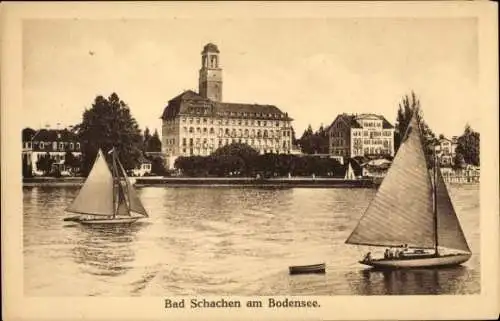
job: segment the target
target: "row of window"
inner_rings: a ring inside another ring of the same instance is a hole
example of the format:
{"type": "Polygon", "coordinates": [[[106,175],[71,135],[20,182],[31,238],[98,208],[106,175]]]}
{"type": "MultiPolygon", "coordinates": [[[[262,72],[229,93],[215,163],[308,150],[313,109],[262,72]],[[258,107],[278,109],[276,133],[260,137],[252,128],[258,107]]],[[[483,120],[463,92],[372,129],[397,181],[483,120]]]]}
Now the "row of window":
{"type": "MultiPolygon", "coordinates": [[[[58,162],[60,161],[64,161],[65,159],[65,154],[50,154],[50,158],[58,162]]],[[[37,153],[36,156],[37,161],[39,160],[47,154],[41,153],[37,153]]],[[[73,155],[78,158],[80,156],[78,155],[73,155]]]]}
{"type": "MultiPolygon", "coordinates": [[[[183,147],[181,156],[192,156],[196,155],[207,156],[214,152],[214,148],[184,148],[183,147]]],[[[290,149],[283,149],[261,148],[257,150],[262,154],[265,153],[274,153],[278,154],[283,153],[290,154],[290,149]]]]}
{"type": "Polygon", "coordinates": [[[360,131],[355,131],[353,132],[353,136],[359,137],[360,136],[368,137],[368,136],[372,137],[387,136],[392,136],[392,131],[366,131],[366,130],[362,132],[360,131]]]}
{"type": "Polygon", "coordinates": [[[387,148],[374,147],[372,146],[373,147],[358,148],[353,150],[353,156],[372,155],[389,155],[391,154],[391,150],[387,148]]]}
{"type": "Polygon", "coordinates": [[[382,122],[380,121],[363,121],[362,124],[363,122],[363,127],[380,127],[378,128],[382,127],[382,122]]]}
{"type": "MultiPolygon", "coordinates": [[[[223,135],[227,136],[240,137],[257,137],[272,138],[276,137],[276,138],[280,137],[280,130],[275,131],[266,129],[262,131],[263,130],[257,129],[259,130],[251,129],[253,130],[245,129],[237,129],[239,130],[226,128],[225,129],[219,128],[219,136],[223,136],[223,135]]],[[[185,134],[189,133],[190,134],[209,134],[214,135],[215,131],[213,127],[207,129],[206,127],[202,128],[198,127],[196,129],[193,127],[184,127],[183,130],[185,134]]],[[[283,132],[283,136],[290,137],[291,135],[290,131],[287,130],[283,132]]]]}
{"type": "Polygon", "coordinates": [[[33,144],[30,142],[23,142],[23,147],[27,149],[36,148],[36,146],[41,149],[52,147],[53,150],[58,150],[58,149],[62,151],[66,150],[67,147],[71,150],[79,150],[80,148],[80,143],[66,142],[33,142],[33,144]]]}
{"type": "MultiPolygon", "coordinates": [[[[227,125],[250,126],[264,126],[262,127],[271,126],[279,127],[285,125],[285,121],[274,121],[247,119],[219,119],[215,120],[214,118],[183,118],[180,120],[184,123],[195,124],[204,124],[204,125],[217,123],[219,125],[227,125]]],[[[175,123],[175,121],[167,121],[166,123],[167,125],[175,123]]]]}
{"type": "MultiPolygon", "coordinates": [[[[220,146],[238,142],[239,143],[248,144],[252,146],[271,146],[275,145],[278,148],[280,145],[278,140],[273,145],[273,141],[269,140],[263,140],[257,139],[259,140],[249,139],[218,139],[218,146],[220,146]]],[[[192,138],[188,139],[184,138],[182,140],[182,146],[199,146],[200,144],[207,145],[210,141],[210,146],[214,146],[215,141],[212,137],[209,141],[206,137],[202,141],[199,137],[195,140],[192,138]]],[[[290,146],[290,142],[283,141],[281,145],[285,148],[290,146]]]]}

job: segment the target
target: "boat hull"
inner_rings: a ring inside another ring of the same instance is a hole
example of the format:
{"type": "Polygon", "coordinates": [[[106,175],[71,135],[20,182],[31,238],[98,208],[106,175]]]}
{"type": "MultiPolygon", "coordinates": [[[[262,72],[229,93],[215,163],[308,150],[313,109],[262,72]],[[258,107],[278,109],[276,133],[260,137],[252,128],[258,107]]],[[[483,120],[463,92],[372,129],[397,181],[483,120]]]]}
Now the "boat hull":
{"type": "Polygon", "coordinates": [[[108,226],[113,225],[129,225],[136,222],[139,218],[135,217],[130,217],[132,218],[125,218],[105,219],[96,219],[80,220],[79,223],[83,225],[93,226],[94,225],[108,226]]]}
{"type": "Polygon", "coordinates": [[[294,274],[311,274],[315,273],[320,274],[324,274],[325,272],[325,265],[326,264],[323,263],[319,264],[308,265],[298,266],[290,266],[289,269],[289,273],[293,275],[294,274]]]}
{"type": "Polygon", "coordinates": [[[365,260],[359,261],[359,263],[377,268],[391,269],[408,268],[442,267],[449,266],[459,265],[465,262],[471,258],[471,254],[450,254],[448,255],[437,256],[423,257],[414,257],[391,259],[365,260]]]}

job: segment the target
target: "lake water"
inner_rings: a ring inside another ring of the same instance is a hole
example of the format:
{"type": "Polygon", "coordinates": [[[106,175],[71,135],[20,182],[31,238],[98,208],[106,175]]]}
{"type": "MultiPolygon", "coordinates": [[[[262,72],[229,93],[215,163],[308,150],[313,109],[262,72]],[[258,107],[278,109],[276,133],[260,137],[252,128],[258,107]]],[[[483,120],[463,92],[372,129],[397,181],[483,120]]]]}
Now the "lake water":
{"type": "Polygon", "coordinates": [[[304,188],[274,189],[226,187],[180,188],[148,187],[138,188],[139,195],[150,214],[150,218],[128,228],[94,229],[61,220],[68,214],[63,211],[76,195],[78,187],[24,187],[24,278],[25,294],[29,296],[158,296],[191,295],[369,295],[396,294],[471,294],[480,292],[479,235],[479,185],[451,185],[450,194],[473,254],[470,260],[461,266],[452,268],[385,272],[373,271],[357,263],[368,248],[343,244],[375,193],[375,189],[308,189],[304,188]],[[326,274],[289,276],[288,265],[322,263],[327,263],[326,274]]]}

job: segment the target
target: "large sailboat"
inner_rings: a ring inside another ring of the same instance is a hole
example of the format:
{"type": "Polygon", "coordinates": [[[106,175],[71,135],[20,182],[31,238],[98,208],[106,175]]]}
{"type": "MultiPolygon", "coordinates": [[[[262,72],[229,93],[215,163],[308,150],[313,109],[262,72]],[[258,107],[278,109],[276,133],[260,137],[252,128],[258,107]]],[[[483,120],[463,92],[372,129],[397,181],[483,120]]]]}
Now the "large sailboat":
{"type": "Polygon", "coordinates": [[[109,168],[103,153],[101,149],[99,149],[95,162],[84,184],[76,198],[66,211],[79,214],[80,216],[65,218],[64,221],[75,221],[85,225],[116,225],[131,224],[143,217],[149,217],[129,179],[113,148],[110,152],[112,155],[112,172],[109,168]]]}
{"type": "Polygon", "coordinates": [[[380,258],[372,257],[370,252],[358,263],[379,268],[403,268],[434,267],[456,265],[466,262],[471,256],[471,252],[450,199],[448,191],[440,170],[435,161],[432,170],[428,166],[422,141],[422,133],[416,110],[410,122],[404,139],[387,174],[379,188],[377,193],[346,242],[348,244],[360,245],[386,248],[384,255],[380,258]]]}

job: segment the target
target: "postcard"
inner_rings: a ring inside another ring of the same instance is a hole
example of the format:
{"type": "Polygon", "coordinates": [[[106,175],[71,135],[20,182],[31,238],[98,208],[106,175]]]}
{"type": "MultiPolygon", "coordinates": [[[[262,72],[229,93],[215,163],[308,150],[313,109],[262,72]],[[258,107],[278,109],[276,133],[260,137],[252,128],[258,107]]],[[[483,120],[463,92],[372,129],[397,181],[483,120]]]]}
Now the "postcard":
{"type": "Polygon", "coordinates": [[[2,291],[5,320],[295,320],[484,319],[498,317],[499,190],[498,185],[498,63],[497,4],[486,2],[448,2],[214,2],[4,3],[2,7],[1,113],[2,127],[2,291]]]}

